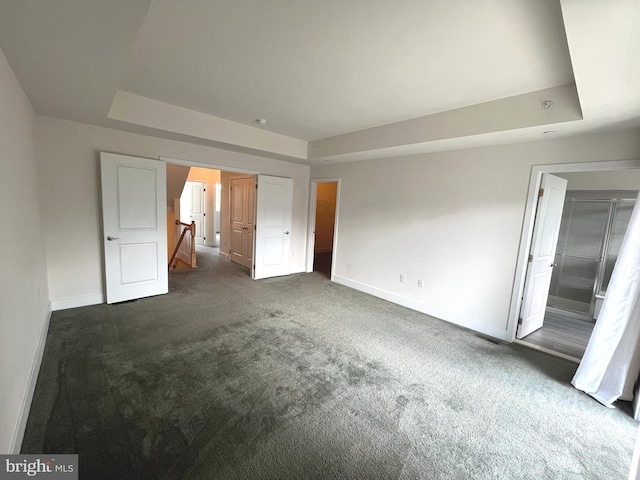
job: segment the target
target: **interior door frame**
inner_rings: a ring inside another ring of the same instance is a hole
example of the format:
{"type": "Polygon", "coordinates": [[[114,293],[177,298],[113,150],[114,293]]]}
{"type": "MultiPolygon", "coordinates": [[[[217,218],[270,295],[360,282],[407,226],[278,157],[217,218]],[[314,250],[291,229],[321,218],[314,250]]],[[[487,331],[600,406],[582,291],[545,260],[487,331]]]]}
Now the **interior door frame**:
{"type": "MultiPolygon", "coordinates": [[[[207,163],[164,156],[159,156],[159,160],[168,163],[190,167],[197,167],[228,172],[244,176],[256,176],[261,173],[256,170],[252,170],[220,164],[211,164],[207,163]]],[[[215,223],[214,225],[214,243],[215,241],[215,223]]],[[[220,245],[213,245],[216,246],[220,249],[220,245]]]]}
{"type": "Polygon", "coordinates": [[[318,183],[337,183],[336,202],[336,208],[334,220],[334,230],[332,258],[330,280],[334,282],[335,272],[335,263],[337,257],[338,243],[339,214],[340,206],[341,178],[337,177],[329,177],[325,178],[314,178],[310,180],[309,199],[309,205],[307,239],[306,273],[313,273],[315,240],[315,225],[318,183]]]}
{"type": "Polygon", "coordinates": [[[538,193],[544,173],[555,174],[585,172],[599,172],[636,169],[640,168],[640,159],[635,160],[610,161],[561,164],[536,165],[532,166],[519,248],[514,278],[514,282],[508,317],[506,336],[506,340],[511,342],[515,340],[519,314],[521,308],[528,261],[528,257],[532,239],[536,208],[538,199],[538,193]]]}

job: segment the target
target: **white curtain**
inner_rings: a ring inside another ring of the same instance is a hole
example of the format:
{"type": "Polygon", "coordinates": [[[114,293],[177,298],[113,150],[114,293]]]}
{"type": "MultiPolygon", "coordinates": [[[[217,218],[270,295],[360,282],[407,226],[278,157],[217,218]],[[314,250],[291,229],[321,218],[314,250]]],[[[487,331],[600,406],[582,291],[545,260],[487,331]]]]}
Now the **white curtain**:
{"type": "Polygon", "coordinates": [[[617,399],[632,400],[634,384],[640,371],[640,350],[639,346],[640,332],[640,201],[637,201],[632,214],[605,297],[602,308],[583,358],[571,383],[578,389],[590,395],[603,404],[610,407],[617,399]]]}

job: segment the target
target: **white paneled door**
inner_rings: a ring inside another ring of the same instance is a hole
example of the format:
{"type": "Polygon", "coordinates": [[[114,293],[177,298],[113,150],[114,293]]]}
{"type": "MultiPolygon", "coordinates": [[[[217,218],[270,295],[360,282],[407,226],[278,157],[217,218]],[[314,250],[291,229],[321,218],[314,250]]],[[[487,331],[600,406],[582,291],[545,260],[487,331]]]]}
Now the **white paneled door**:
{"type": "Polygon", "coordinates": [[[166,205],[166,166],[164,162],[102,152],[101,157],[101,172],[104,236],[103,241],[106,283],[106,299],[108,304],[150,296],[168,293],[166,205]]]}
{"type": "Polygon", "coordinates": [[[555,265],[555,255],[558,239],[567,184],[567,180],[545,173],[543,177],[535,216],[534,229],[525,284],[519,323],[516,336],[519,340],[543,326],[544,319],[553,269],[555,265]]]}
{"type": "Polygon", "coordinates": [[[186,181],[180,200],[181,211],[180,220],[185,223],[195,222],[196,228],[196,234],[194,238],[196,245],[205,245],[205,204],[206,184],[202,182],[186,181]]]}
{"type": "Polygon", "coordinates": [[[258,279],[289,274],[290,242],[292,227],[293,189],[293,180],[289,178],[274,177],[262,175],[257,175],[258,186],[257,199],[256,232],[253,279],[258,279]]]}
{"type": "Polygon", "coordinates": [[[231,178],[231,260],[250,269],[253,264],[254,234],[255,210],[255,181],[254,177],[231,178]]]}

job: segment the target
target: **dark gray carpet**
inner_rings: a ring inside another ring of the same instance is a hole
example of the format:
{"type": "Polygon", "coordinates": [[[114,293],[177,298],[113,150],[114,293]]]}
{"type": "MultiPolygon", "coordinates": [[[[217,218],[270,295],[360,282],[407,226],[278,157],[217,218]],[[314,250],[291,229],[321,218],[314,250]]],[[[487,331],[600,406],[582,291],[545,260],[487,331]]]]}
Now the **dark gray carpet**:
{"type": "Polygon", "coordinates": [[[22,449],[23,453],[79,453],[81,479],[278,479],[299,478],[392,479],[626,479],[637,427],[625,409],[608,410],[569,385],[577,365],[520,346],[490,343],[463,329],[330,282],[320,272],[252,282],[243,268],[200,255],[198,271],[178,271],[170,274],[170,294],[112,306],[103,305],[54,312],[45,353],[22,449]]]}

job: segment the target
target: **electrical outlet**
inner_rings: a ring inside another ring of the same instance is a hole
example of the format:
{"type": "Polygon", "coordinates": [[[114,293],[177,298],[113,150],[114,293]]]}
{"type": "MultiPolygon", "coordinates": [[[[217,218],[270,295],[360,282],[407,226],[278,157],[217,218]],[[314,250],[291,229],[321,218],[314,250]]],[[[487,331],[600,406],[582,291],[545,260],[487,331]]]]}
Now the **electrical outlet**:
{"type": "Polygon", "coordinates": [[[419,288],[423,288],[423,280],[419,279],[417,282],[417,287],[419,288]]]}
{"type": "Polygon", "coordinates": [[[400,276],[400,283],[406,283],[406,275],[402,274],[400,276]]]}

